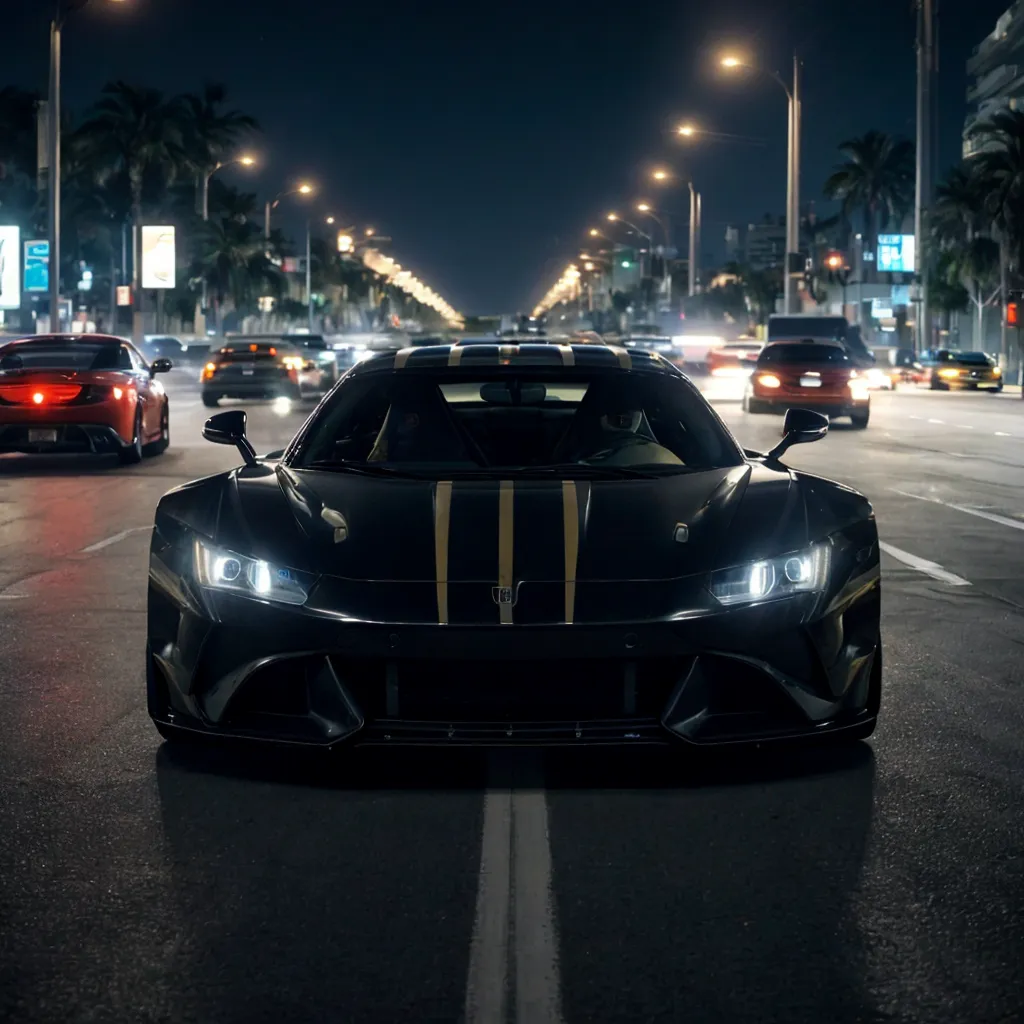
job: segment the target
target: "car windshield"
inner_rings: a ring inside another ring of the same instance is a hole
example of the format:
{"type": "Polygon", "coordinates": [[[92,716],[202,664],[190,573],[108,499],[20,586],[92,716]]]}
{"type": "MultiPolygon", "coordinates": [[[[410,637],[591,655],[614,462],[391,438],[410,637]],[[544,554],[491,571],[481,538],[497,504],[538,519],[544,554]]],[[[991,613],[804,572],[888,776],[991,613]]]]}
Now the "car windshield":
{"type": "Polygon", "coordinates": [[[87,371],[116,370],[124,368],[121,357],[121,345],[117,342],[30,342],[0,348],[0,371],[18,369],[49,369],[75,371],[87,371]]]}
{"type": "Polygon", "coordinates": [[[780,364],[811,365],[824,364],[849,365],[851,361],[845,351],[837,346],[808,344],[775,344],[767,347],[762,351],[758,359],[758,365],[776,365],[780,364]]]}
{"type": "Polygon", "coordinates": [[[382,470],[416,475],[569,472],[606,471],[619,475],[652,475],[741,464],[740,450],[702,397],[687,381],[658,374],[613,375],[578,371],[570,375],[494,374],[437,373],[367,374],[343,383],[305,429],[290,464],[301,468],[382,470]]]}
{"type": "Polygon", "coordinates": [[[953,358],[958,362],[965,365],[987,366],[991,365],[989,358],[985,353],[979,352],[961,352],[957,353],[953,353],[953,358]]]}
{"type": "Polygon", "coordinates": [[[769,340],[780,338],[813,338],[846,341],[848,326],[846,319],[835,317],[773,317],[769,320],[768,331],[769,340]]]}

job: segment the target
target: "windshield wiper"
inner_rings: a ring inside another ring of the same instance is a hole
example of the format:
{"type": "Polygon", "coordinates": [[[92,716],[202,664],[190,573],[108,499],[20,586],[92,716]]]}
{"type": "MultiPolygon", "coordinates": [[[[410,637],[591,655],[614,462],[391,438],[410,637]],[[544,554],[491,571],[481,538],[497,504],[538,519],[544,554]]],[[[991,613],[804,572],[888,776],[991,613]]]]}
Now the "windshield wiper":
{"type": "Polygon", "coordinates": [[[533,467],[526,466],[517,468],[514,473],[526,475],[540,474],[615,479],[658,479],[661,474],[635,466],[597,465],[573,462],[572,463],[550,464],[533,467]]]}
{"type": "Polygon", "coordinates": [[[341,472],[368,476],[401,477],[415,478],[418,474],[373,463],[357,463],[324,459],[310,462],[294,468],[341,472]]]}

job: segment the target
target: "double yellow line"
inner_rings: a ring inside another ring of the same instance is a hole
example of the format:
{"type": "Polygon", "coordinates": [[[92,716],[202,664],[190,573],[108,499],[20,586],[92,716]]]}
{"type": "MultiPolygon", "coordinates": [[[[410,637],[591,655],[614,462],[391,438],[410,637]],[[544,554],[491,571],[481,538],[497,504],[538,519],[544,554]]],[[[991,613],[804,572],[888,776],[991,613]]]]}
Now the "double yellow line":
{"type": "MultiPolygon", "coordinates": [[[[453,481],[439,481],[436,486],[434,504],[435,568],[438,623],[443,626],[449,623],[448,595],[448,573],[451,505],[453,481]]],[[[579,509],[577,488],[574,481],[562,481],[562,492],[564,564],[564,620],[566,624],[573,624],[579,544],[579,509]]],[[[499,486],[498,542],[498,589],[514,591],[514,481],[501,480],[499,486]]],[[[513,624],[513,604],[506,602],[499,602],[500,623],[513,624]]]]}

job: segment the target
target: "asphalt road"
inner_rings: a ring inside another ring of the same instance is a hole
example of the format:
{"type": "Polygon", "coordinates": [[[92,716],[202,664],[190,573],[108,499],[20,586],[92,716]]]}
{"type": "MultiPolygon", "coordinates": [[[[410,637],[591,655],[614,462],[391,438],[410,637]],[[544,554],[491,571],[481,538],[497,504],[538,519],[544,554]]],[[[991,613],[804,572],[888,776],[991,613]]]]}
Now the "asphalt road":
{"type": "MultiPolygon", "coordinates": [[[[171,374],[172,448],[138,467],[0,459],[0,1020],[16,1022],[456,1022],[905,1022],[992,1024],[1024,1018],[1024,401],[1008,396],[913,393],[877,396],[867,432],[836,426],[824,441],[792,450],[789,463],[862,488],[874,500],[883,541],[885,676],[882,723],[872,740],[837,753],[765,754],[694,761],[664,754],[364,753],[327,766],[280,756],[166,749],[146,718],[142,664],[148,535],[154,503],[173,484],[235,465],[235,453],[200,440],[204,411],[189,376],[171,374]]],[[[251,407],[250,430],[259,451],[283,444],[302,417],[251,407]]],[[[742,442],[763,450],[778,436],[780,420],[719,408],[742,442]]]]}

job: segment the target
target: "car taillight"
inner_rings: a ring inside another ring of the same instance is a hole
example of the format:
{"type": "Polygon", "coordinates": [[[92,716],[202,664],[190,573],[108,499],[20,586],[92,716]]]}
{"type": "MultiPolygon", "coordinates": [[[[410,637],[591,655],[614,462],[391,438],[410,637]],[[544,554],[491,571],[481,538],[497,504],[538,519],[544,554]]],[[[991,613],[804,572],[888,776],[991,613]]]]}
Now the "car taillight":
{"type": "Polygon", "coordinates": [[[124,394],[124,391],[121,387],[115,386],[112,389],[112,395],[115,400],[119,400],[123,398],[124,394]]]}
{"type": "Polygon", "coordinates": [[[41,406],[48,405],[66,404],[75,400],[82,391],[82,386],[73,384],[33,385],[28,384],[0,385],[0,400],[13,404],[41,406]]]}
{"type": "Polygon", "coordinates": [[[772,374],[761,374],[758,378],[758,383],[767,388],[773,389],[781,387],[781,382],[779,378],[772,374]]]}
{"type": "Polygon", "coordinates": [[[212,379],[216,371],[216,364],[212,362],[208,362],[204,367],[201,376],[201,380],[207,380],[212,379]]]}

